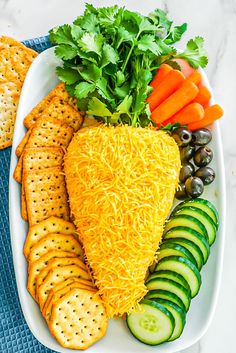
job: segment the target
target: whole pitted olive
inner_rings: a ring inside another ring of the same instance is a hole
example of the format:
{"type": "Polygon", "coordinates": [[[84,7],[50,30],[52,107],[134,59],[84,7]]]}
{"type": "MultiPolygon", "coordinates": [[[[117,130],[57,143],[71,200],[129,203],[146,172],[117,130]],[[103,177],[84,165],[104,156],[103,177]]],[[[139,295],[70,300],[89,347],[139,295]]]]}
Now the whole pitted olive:
{"type": "Polygon", "coordinates": [[[192,198],[196,198],[200,196],[203,193],[204,189],[204,185],[201,179],[197,177],[193,176],[195,177],[189,177],[185,182],[185,186],[187,195],[188,195],[192,198]]]}
{"type": "Polygon", "coordinates": [[[194,161],[195,165],[199,167],[203,167],[207,165],[212,161],[213,157],[213,151],[207,146],[203,146],[205,147],[201,147],[195,152],[194,157],[194,161]]]}
{"type": "Polygon", "coordinates": [[[211,131],[205,128],[204,128],[197,130],[192,133],[192,144],[193,144],[197,146],[202,146],[206,145],[211,141],[212,137],[211,131]]]}
{"type": "Polygon", "coordinates": [[[181,161],[182,163],[186,163],[187,162],[193,157],[195,150],[194,146],[188,145],[184,147],[180,147],[179,149],[180,151],[180,155],[181,161]]]}
{"type": "Polygon", "coordinates": [[[192,137],[191,131],[190,133],[186,128],[181,127],[176,129],[172,132],[172,136],[175,140],[178,145],[178,146],[183,147],[187,146],[191,141],[192,137]]]}
{"type": "Polygon", "coordinates": [[[191,163],[186,163],[188,164],[184,164],[181,168],[179,176],[179,180],[182,182],[184,182],[190,177],[194,174],[195,170],[194,165],[191,163]]]}
{"type": "Polygon", "coordinates": [[[199,168],[194,174],[194,175],[202,180],[204,185],[208,185],[212,183],[214,181],[215,177],[215,173],[213,169],[209,167],[201,167],[203,168],[199,168]]]}
{"type": "Polygon", "coordinates": [[[189,197],[187,195],[186,193],[186,189],[184,184],[180,184],[178,190],[176,192],[175,197],[180,200],[183,200],[189,197]]]}

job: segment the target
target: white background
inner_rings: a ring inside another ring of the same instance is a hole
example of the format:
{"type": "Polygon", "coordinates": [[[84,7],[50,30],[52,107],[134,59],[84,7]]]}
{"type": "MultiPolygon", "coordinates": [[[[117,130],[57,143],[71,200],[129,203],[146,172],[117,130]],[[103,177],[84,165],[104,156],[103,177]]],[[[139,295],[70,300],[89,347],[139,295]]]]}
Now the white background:
{"type": "MultiPolygon", "coordinates": [[[[225,161],[225,169],[227,185],[227,210],[226,241],[223,276],[218,303],[213,321],[206,335],[195,345],[183,352],[188,353],[236,353],[235,337],[236,327],[236,216],[236,113],[235,107],[236,103],[236,0],[173,0],[161,1],[155,0],[101,1],[89,1],[99,5],[109,5],[117,3],[147,14],[154,8],[158,7],[168,10],[170,18],[179,23],[188,22],[188,32],[178,46],[182,48],[188,39],[199,34],[205,38],[209,59],[209,63],[206,70],[215,94],[216,101],[224,107],[225,114],[221,124],[225,161]]],[[[75,0],[0,0],[0,34],[10,35],[20,40],[27,39],[47,34],[48,30],[57,25],[73,21],[78,14],[78,5],[83,1],[75,0]]],[[[162,352],[159,347],[156,352],[162,352]]]]}

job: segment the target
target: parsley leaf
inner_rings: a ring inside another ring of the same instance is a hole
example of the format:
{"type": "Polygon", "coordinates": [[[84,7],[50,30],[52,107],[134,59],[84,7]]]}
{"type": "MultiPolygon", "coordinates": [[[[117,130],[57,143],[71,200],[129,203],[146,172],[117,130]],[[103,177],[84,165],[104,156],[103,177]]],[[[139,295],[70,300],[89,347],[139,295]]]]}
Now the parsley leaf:
{"type": "Polygon", "coordinates": [[[69,45],[63,44],[61,45],[56,47],[55,49],[55,53],[58,58],[67,60],[76,57],[77,53],[77,49],[69,45]]]}
{"type": "Polygon", "coordinates": [[[56,72],[60,80],[65,83],[70,85],[80,80],[80,76],[81,77],[78,71],[75,70],[70,68],[61,67],[57,67],[56,72]]]}
{"type": "Polygon", "coordinates": [[[85,82],[81,82],[77,85],[76,85],[74,93],[75,95],[78,99],[85,98],[86,98],[88,94],[94,91],[96,87],[96,85],[91,83],[85,82]]]}
{"type": "Polygon", "coordinates": [[[107,108],[105,103],[104,103],[96,97],[94,97],[89,101],[88,106],[87,114],[88,114],[100,117],[108,117],[112,116],[112,114],[107,108]]]}
{"type": "Polygon", "coordinates": [[[201,37],[197,37],[194,39],[192,39],[188,41],[186,48],[184,52],[176,56],[177,58],[181,58],[186,60],[192,67],[196,69],[200,67],[204,68],[207,65],[208,61],[206,52],[203,46],[205,40],[201,37]]]}
{"type": "Polygon", "coordinates": [[[100,56],[101,56],[101,51],[103,43],[103,37],[101,34],[89,33],[86,32],[81,38],[78,42],[78,44],[82,51],[87,52],[85,53],[92,52],[93,52],[100,56]]]}
{"type": "Polygon", "coordinates": [[[176,26],[171,29],[170,30],[168,35],[164,41],[167,44],[172,44],[180,40],[183,34],[187,29],[187,24],[185,23],[181,24],[183,25],[177,26],[176,26]]]}

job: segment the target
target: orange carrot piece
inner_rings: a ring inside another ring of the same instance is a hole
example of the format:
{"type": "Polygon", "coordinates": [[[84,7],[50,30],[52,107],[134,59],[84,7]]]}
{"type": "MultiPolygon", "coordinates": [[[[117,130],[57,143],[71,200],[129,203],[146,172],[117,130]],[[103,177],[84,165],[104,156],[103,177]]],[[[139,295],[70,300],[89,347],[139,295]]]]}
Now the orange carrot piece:
{"type": "Polygon", "coordinates": [[[152,111],[166,99],[174,92],[177,90],[184,81],[185,80],[185,76],[178,70],[171,70],[166,76],[157,88],[151,93],[147,99],[147,103],[148,101],[151,113],[152,111]]]}
{"type": "Polygon", "coordinates": [[[189,81],[193,82],[195,85],[199,85],[200,81],[201,83],[202,77],[199,71],[195,70],[192,74],[189,74],[191,75],[187,77],[186,80],[189,81]]]}
{"type": "Polygon", "coordinates": [[[208,88],[204,86],[200,86],[202,87],[199,87],[199,92],[197,96],[194,100],[194,102],[196,102],[200,104],[205,108],[209,102],[211,98],[211,93],[208,89],[208,88]]]}
{"type": "Polygon", "coordinates": [[[195,103],[195,102],[188,105],[181,110],[176,114],[169,119],[163,122],[163,124],[164,126],[170,123],[172,124],[176,122],[181,123],[179,124],[184,125],[198,121],[204,118],[204,109],[199,103],[195,103]]]}
{"type": "Polygon", "coordinates": [[[174,69],[169,65],[167,64],[162,64],[158,70],[157,68],[157,72],[150,84],[150,86],[152,86],[154,88],[158,87],[159,85],[167,74],[174,69]]]}
{"type": "Polygon", "coordinates": [[[205,109],[205,114],[203,119],[197,122],[192,123],[188,125],[188,127],[190,131],[194,131],[207,126],[211,124],[216,120],[220,118],[224,113],[223,109],[217,104],[215,104],[205,109]]]}
{"type": "Polygon", "coordinates": [[[198,88],[193,82],[189,81],[185,81],[179,89],[177,90],[171,95],[154,110],[151,115],[151,119],[157,124],[162,122],[168,119],[178,112],[192,101],[197,95],[199,90],[198,88]]]}

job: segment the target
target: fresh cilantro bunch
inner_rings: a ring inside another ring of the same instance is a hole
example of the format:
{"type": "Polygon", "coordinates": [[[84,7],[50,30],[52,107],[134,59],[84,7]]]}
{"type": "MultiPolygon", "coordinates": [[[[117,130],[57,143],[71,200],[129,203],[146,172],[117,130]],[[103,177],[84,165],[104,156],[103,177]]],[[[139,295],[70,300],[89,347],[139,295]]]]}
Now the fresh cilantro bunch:
{"type": "Polygon", "coordinates": [[[55,53],[63,62],[63,67],[58,67],[57,72],[59,79],[64,82],[70,95],[78,98],[78,108],[110,124],[126,123],[133,126],[146,126],[151,123],[149,107],[146,100],[151,91],[149,84],[161,63],[166,62],[172,65],[176,65],[173,59],[182,58],[188,61],[193,68],[203,67],[208,63],[203,46],[203,39],[198,37],[189,41],[185,51],[178,55],[173,44],[180,40],[187,27],[186,23],[174,27],[164,11],[157,9],[147,17],[117,6],[96,8],[92,5],[87,4],[84,14],[80,16],[70,25],[64,25],[50,30],[50,41],[56,45],[55,53]]]}

